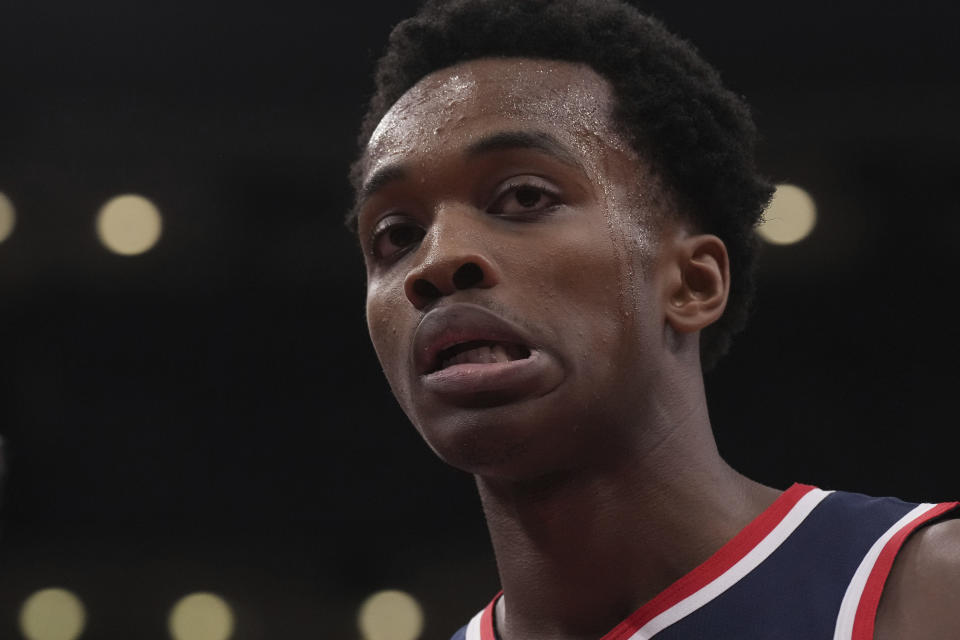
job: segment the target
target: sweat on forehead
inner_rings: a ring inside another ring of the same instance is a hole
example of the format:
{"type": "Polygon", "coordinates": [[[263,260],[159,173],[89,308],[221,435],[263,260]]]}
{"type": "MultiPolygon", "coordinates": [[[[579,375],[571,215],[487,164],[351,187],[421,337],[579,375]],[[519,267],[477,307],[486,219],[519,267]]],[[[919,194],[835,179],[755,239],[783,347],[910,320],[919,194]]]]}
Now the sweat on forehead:
{"type": "Polygon", "coordinates": [[[555,123],[554,132],[568,144],[580,146],[602,141],[613,148],[629,152],[631,147],[614,131],[611,121],[614,96],[608,82],[585,65],[552,60],[491,58],[474,60],[437,71],[420,80],[393,105],[378,124],[367,145],[364,157],[364,173],[390,158],[416,139],[418,145],[430,144],[428,133],[465,131],[469,124],[464,112],[469,112],[472,119],[483,118],[512,129],[534,127],[543,122],[555,123]]]}

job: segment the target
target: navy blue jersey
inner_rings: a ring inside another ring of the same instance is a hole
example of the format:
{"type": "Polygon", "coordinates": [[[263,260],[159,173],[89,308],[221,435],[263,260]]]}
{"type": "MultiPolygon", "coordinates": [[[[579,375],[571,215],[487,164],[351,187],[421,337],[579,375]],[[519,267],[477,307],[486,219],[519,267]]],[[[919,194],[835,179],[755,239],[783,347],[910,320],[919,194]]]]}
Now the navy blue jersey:
{"type": "MultiPolygon", "coordinates": [[[[954,509],[959,503],[913,504],[890,498],[875,498],[853,493],[826,491],[796,483],[720,550],[620,623],[599,640],[775,640],[873,640],[875,615],[885,582],[896,555],[909,535],[920,526],[954,509]]],[[[453,636],[452,640],[497,640],[493,611],[500,594],[453,636]]]]}

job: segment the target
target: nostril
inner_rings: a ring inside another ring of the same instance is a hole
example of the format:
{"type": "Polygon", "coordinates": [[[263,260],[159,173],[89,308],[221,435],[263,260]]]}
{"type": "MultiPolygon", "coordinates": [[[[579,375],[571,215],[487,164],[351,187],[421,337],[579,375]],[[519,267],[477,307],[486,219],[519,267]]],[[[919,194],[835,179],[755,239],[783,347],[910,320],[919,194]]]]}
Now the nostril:
{"type": "Polygon", "coordinates": [[[435,285],[424,279],[418,279],[413,282],[412,288],[415,294],[421,298],[434,299],[441,296],[441,292],[435,285]]]}
{"type": "Polygon", "coordinates": [[[466,289],[477,285],[483,281],[484,275],[483,271],[480,266],[472,262],[468,262],[459,267],[453,275],[453,284],[458,289],[466,289]]]}

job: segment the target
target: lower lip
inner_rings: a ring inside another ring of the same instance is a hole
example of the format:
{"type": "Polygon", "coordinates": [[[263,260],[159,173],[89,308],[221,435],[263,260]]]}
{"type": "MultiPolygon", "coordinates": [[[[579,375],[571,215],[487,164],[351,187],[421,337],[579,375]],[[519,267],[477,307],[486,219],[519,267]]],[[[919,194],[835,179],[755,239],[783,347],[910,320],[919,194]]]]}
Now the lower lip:
{"type": "Polygon", "coordinates": [[[497,404],[531,395],[538,395],[537,391],[546,392],[550,389],[540,389],[548,385],[550,360],[539,351],[533,350],[528,358],[500,363],[480,363],[458,364],[424,375],[421,379],[427,390],[455,401],[479,406],[497,404]]]}

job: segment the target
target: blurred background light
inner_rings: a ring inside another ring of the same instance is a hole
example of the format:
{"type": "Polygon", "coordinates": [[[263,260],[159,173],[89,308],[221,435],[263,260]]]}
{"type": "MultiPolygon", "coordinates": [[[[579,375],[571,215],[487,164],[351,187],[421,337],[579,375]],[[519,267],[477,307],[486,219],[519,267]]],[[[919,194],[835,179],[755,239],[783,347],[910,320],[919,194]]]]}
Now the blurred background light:
{"type": "MultiPolygon", "coordinates": [[[[362,639],[357,616],[367,595],[398,585],[418,599],[425,619],[419,640],[445,640],[500,588],[474,480],[444,464],[425,446],[390,393],[368,335],[363,309],[366,275],[359,246],[340,220],[355,200],[347,178],[378,53],[393,25],[412,14],[422,0],[350,3],[337,12],[322,3],[290,3],[272,12],[255,3],[133,3],[6,2],[0,13],[0,54],[12,64],[0,73],[0,189],[14,206],[14,230],[0,246],[0,430],[6,441],[7,470],[0,497],[0,640],[24,640],[19,615],[27,595],[47,586],[67,586],[82,598],[87,616],[80,640],[170,640],[171,609],[180,597],[199,590],[219,592],[234,610],[233,640],[362,639]],[[158,207],[163,227],[156,245],[141,256],[121,257],[102,245],[95,228],[98,211],[111,197],[137,192],[158,207]]],[[[701,50],[737,95],[747,96],[759,129],[757,168],[810,191],[818,208],[816,226],[806,240],[787,246],[766,245],[757,276],[757,305],[747,330],[706,381],[711,418],[726,462],[765,485],[785,488],[795,481],[919,501],[957,499],[960,487],[951,440],[960,343],[920,349],[915,336],[916,310],[952,287],[952,238],[960,222],[952,185],[958,172],[960,39],[955,35],[960,3],[845,3],[827,14],[799,3],[730,5],[652,0],[643,5],[701,50]]]]}
{"type": "Polygon", "coordinates": [[[47,588],[34,593],[25,600],[20,611],[20,628],[23,635],[29,640],[74,640],[80,636],[84,628],[86,615],[83,605],[79,598],[68,590],[60,588],[47,588]]]}
{"type": "Polygon", "coordinates": [[[816,223],[816,205],[814,200],[808,192],[797,186],[789,184],[781,184],[777,186],[772,202],[764,215],[765,221],[758,227],[758,232],[763,239],[772,244],[781,245],[793,244],[801,241],[811,233],[816,223]]]}
{"type": "Polygon", "coordinates": [[[174,640],[226,640],[231,637],[234,629],[234,615],[229,605],[220,597],[213,593],[197,592],[183,597],[174,605],[169,618],[169,631],[174,640]]]}
{"type": "Polygon", "coordinates": [[[421,606],[414,597],[405,592],[397,590],[386,590],[375,593],[366,599],[359,609],[358,624],[363,640],[417,640],[422,632],[424,619],[421,606]]]}
{"type": "Polygon", "coordinates": [[[15,211],[11,200],[2,192],[0,192],[0,244],[12,234],[15,224],[15,211]]]}
{"type": "Polygon", "coordinates": [[[146,198],[132,193],[111,198],[101,209],[97,217],[96,226],[97,234],[103,244],[112,252],[123,255],[136,255],[146,252],[154,246],[160,237],[162,226],[162,217],[157,207],[146,198]]]}

